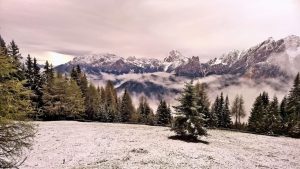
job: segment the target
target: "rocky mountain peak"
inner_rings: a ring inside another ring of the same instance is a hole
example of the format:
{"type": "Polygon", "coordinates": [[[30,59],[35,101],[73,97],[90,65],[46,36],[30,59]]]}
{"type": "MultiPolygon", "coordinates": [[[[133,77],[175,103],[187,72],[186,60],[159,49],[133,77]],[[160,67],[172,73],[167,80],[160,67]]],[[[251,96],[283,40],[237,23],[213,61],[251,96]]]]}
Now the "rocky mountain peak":
{"type": "Polygon", "coordinates": [[[177,50],[173,50],[169,52],[169,56],[164,59],[165,62],[175,62],[173,61],[183,60],[184,58],[184,56],[177,50]]]}

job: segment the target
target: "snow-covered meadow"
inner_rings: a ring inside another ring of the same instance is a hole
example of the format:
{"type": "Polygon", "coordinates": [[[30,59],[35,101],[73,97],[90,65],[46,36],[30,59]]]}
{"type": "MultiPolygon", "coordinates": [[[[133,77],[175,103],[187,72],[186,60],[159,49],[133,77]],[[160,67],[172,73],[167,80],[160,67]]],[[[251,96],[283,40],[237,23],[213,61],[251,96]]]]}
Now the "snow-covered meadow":
{"type": "Polygon", "coordinates": [[[300,139],[296,139],[283,137],[273,137],[236,132],[217,130],[209,130],[209,136],[202,138],[203,142],[194,143],[171,139],[167,137],[175,135],[166,127],[160,127],[140,125],[100,123],[94,122],[54,121],[56,122],[35,122],[38,126],[38,130],[33,147],[27,154],[27,159],[20,169],[34,169],[83,168],[170,168],[274,168],[300,168],[300,139]]]}

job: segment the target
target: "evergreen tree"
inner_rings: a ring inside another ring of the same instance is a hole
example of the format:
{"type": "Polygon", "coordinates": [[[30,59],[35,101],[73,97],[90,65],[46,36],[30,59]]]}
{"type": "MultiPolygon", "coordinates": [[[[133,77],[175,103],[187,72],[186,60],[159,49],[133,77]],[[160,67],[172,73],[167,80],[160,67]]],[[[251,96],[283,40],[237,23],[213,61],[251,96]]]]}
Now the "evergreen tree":
{"type": "Polygon", "coordinates": [[[98,116],[99,118],[100,106],[100,93],[93,84],[90,84],[87,90],[87,95],[86,93],[85,101],[86,113],[87,119],[93,120],[97,119],[98,116]]]}
{"type": "Polygon", "coordinates": [[[248,129],[255,132],[262,133],[266,131],[266,130],[264,127],[265,125],[263,120],[267,113],[267,108],[269,104],[269,100],[268,95],[265,91],[262,95],[261,93],[256,99],[253,105],[250,116],[248,120],[248,129]]]}
{"type": "Polygon", "coordinates": [[[213,103],[209,117],[207,121],[207,126],[214,128],[217,127],[218,121],[217,113],[219,105],[219,98],[217,95],[215,102],[213,103]]]}
{"type": "Polygon", "coordinates": [[[11,41],[9,45],[8,46],[7,51],[7,55],[11,58],[11,62],[15,67],[16,71],[13,72],[12,76],[13,76],[19,79],[20,80],[24,80],[25,78],[23,66],[22,67],[21,61],[22,57],[19,51],[19,49],[15,42],[13,41],[15,40],[11,41]]]}
{"type": "Polygon", "coordinates": [[[282,127],[281,132],[283,133],[287,133],[288,131],[287,132],[288,128],[288,119],[287,104],[287,97],[284,97],[281,102],[280,107],[280,116],[282,127]]]}
{"type": "Polygon", "coordinates": [[[270,103],[268,107],[267,113],[263,120],[264,120],[264,127],[267,133],[270,134],[279,133],[281,128],[281,123],[282,125],[280,117],[279,110],[278,100],[276,96],[275,95],[273,99],[270,103]]]}
{"type": "Polygon", "coordinates": [[[44,83],[42,76],[40,72],[40,69],[37,63],[37,61],[35,57],[33,60],[33,73],[32,90],[34,91],[35,97],[33,101],[35,102],[36,106],[37,109],[41,108],[42,104],[42,87],[44,83]]]}
{"type": "Polygon", "coordinates": [[[300,74],[298,73],[294,81],[293,87],[289,93],[287,100],[287,105],[288,123],[288,129],[289,135],[293,136],[294,137],[300,137],[300,74]]]}
{"type": "Polygon", "coordinates": [[[7,50],[6,43],[0,34],[0,54],[4,56],[7,56],[7,50]]]}
{"type": "Polygon", "coordinates": [[[1,151],[0,160],[0,168],[17,168],[24,161],[21,157],[25,148],[30,148],[34,134],[34,126],[27,122],[27,113],[31,111],[30,95],[31,91],[24,87],[24,83],[14,76],[13,75],[18,71],[17,67],[13,64],[13,59],[7,56],[3,50],[4,49],[0,49],[0,69],[0,153],[1,151]]]}
{"type": "Polygon", "coordinates": [[[118,103],[117,102],[117,96],[116,89],[114,87],[112,82],[110,81],[108,81],[105,88],[105,109],[106,111],[104,117],[106,122],[111,122],[115,121],[115,120],[117,113],[118,109],[117,108],[118,103]]]}
{"type": "Polygon", "coordinates": [[[185,85],[185,89],[184,87],[183,92],[181,95],[178,100],[180,104],[179,106],[173,106],[176,111],[176,115],[174,122],[172,126],[172,131],[175,131],[175,133],[181,136],[188,136],[193,138],[197,138],[197,136],[200,136],[208,134],[207,133],[206,129],[204,127],[204,114],[197,112],[198,108],[196,104],[195,89],[191,82],[186,84],[185,85]]]}
{"type": "Polygon", "coordinates": [[[224,108],[223,115],[224,122],[223,123],[223,127],[228,128],[231,126],[231,119],[230,115],[231,113],[229,109],[229,100],[228,96],[226,96],[224,108]]]}
{"type": "Polygon", "coordinates": [[[202,84],[198,83],[195,86],[196,96],[197,100],[196,102],[198,109],[199,107],[198,112],[204,114],[205,122],[205,126],[209,126],[208,124],[208,120],[210,117],[211,116],[209,108],[210,107],[210,103],[207,95],[206,88],[207,88],[206,84],[202,84]]]}
{"type": "Polygon", "coordinates": [[[43,75],[43,79],[45,83],[46,84],[47,84],[51,83],[54,77],[54,72],[53,68],[49,63],[47,60],[45,63],[43,75]]]}
{"type": "Polygon", "coordinates": [[[153,113],[153,111],[150,107],[146,98],[147,97],[141,96],[140,98],[139,105],[137,111],[138,117],[139,115],[139,120],[138,120],[140,123],[147,124],[153,123],[153,119],[150,119],[150,115],[151,117],[153,113]]]}
{"type": "Polygon", "coordinates": [[[131,97],[130,96],[127,90],[125,89],[124,93],[122,97],[121,112],[120,110],[121,116],[121,122],[129,122],[130,119],[133,112],[134,114],[135,110],[135,109],[132,103],[131,97]]]}
{"type": "Polygon", "coordinates": [[[27,57],[26,63],[24,64],[26,64],[25,73],[25,78],[26,76],[28,86],[32,86],[31,85],[33,82],[33,63],[31,58],[29,54],[27,57]]]}
{"type": "Polygon", "coordinates": [[[20,59],[21,61],[22,57],[19,51],[19,48],[14,41],[13,39],[10,43],[10,45],[8,47],[8,54],[11,58],[12,56],[13,62],[12,62],[16,67],[17,69],[21,68],[21,64],[20,59]]]}
{"type": "Polygon", "coordinates": [[[170,124],[171,122],[171,111],[170,107],[168,107],[166,102],[165,100],[161,100],[159,105],[158,106],[156,116],[157,114],[157,123],[158,125],[162,125],[165,126],[170,124]]]}
{"type": "Polygon", "coordinates": [[[218,121],[218,127],[225,127],[224,124],[224,120],[225,122],[224,118],[223,113],[224,115],[224,104],[225,106],[224,101],[223,93],[221,93],[218,103],[217,111],[216,113],[218,121]]]}

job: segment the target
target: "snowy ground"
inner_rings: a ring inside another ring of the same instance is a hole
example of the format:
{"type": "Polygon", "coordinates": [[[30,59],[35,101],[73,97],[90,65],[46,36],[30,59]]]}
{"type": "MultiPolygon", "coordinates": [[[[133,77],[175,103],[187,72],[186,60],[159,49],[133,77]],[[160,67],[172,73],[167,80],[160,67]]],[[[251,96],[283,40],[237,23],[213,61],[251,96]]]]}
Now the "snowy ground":
{"type": "Polygon", "coordinates": [[[20,168],[37,169],[84,168],[170,168],[272,168],[300,168],[300,140],[291,138],[279,137],[273,137],[250,134],[235,132],[215,130],[209,130],[210,137],[202,138],[210,144],[198,143],[190,143],[178,140],[167,139],[174,134],[168,128],[139,125],[119,124],[56,121],[58,122],[38,122],[39,125],[35,143],[32,150],[28,153],[28,158],[20,168]]]}

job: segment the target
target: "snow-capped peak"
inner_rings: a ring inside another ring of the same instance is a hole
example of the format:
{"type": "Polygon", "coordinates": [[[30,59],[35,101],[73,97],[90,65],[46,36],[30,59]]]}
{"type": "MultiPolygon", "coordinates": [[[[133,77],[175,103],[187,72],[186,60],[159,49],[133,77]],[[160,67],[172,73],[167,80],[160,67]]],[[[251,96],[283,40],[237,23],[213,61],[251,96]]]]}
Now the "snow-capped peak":
{"type": "Polygon", "coordinates": [[[173,50],[169,52],[169,56],[164,59],[164,62],[172,62],[181,60],[185,60],[186,58],[177,50],[173,50]]]}

